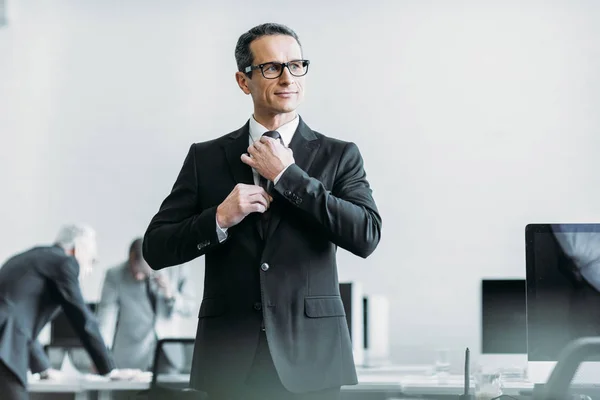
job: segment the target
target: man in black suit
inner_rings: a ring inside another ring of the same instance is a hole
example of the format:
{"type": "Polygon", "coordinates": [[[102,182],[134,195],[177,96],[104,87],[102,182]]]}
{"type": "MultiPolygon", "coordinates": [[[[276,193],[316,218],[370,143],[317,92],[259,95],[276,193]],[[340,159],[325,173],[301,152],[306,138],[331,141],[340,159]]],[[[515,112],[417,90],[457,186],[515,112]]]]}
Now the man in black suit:
{"type": "Polygon", "coordinates": [[[99,373],[108,375],[115,379],[126,379],[136,373],[132,370],[114,370],[114,362],[103,341],[94,316],[86,305],[82,295],[79,283],[80,267],[84,272],[90,268],[96,253],[95,232],[89,227],[72,225],[63,227],[54,245],[36,247],[12,257],[0,268],[0,395],[1,399],[16,400],[27,399],[27,372],[29,368],[32,373],[40,373],[41,378],[50,378],[57,373],[50,368],[50,363],[37,339],[39,332],[57,313],[61,307],[80,337],[83,344],[93,360],[99,373]]]}
{"type": "Polygon", "coordinates": [[[199,317],[191,379],[192,387],[209,392],[210,399],[338,399],[341,385],[357,384],[350,337],[340,296],[335,252],[338,246],[366,259],[374,250],[380,241],[381,221],[364,169],[361,154],[355,144],[327,137],[309,128],[295,111],[302,99],[309,61],[304,60],[297,35],[287,26],[264,23],[239,37],[235,52],[238,70],[236,80],[242,91],[253,98],[254,114],[242,128],[211,141],[193,144],[171,191],[150,223],[144,239],[144,257],[154,270],[178,264],[206,255],[204,292],[199,317]]]}

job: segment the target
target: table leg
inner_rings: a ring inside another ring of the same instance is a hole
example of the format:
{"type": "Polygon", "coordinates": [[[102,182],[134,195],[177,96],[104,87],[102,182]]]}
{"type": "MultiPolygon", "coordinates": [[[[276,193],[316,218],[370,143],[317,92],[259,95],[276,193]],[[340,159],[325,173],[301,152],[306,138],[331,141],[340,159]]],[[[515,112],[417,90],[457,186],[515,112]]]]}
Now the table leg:
{"type": "Polygon", "coordinates": [[[74,393],[74,400],[90,400],[89,393],[88,391],[80,391],[82,392],[78,392],[74,393]]]}
{"type": "Polygon", "coordinates": [[[100,390],[102,391],[98,391],[98,395],[97,400],[111,400],[111,391],[107,390],[100,390]]]}

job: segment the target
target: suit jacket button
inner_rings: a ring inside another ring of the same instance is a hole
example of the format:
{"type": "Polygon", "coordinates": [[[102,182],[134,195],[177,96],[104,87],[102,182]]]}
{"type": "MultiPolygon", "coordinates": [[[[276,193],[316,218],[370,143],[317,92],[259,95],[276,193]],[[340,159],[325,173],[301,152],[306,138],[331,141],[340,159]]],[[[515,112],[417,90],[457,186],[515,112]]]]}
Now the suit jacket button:
{"type": "Polygon", "coordinates": [[[204,247],[202,243],[197,245],[197,249],[200,250],[204,247]]]}
{"type": "Polygon", "coordinates": [[[291,191],[289,190],[285,190],[284,193],[284,195],[289,197],[291,195],[291,191]]]}
{"type": "Polygon", "coordinates": [[[261,267],[260,267],[262,271],[266,271],[270,268],[269,265],[270,264],[265,263],[261,264],[261,267]]]}
{"type": "Polygon", "coordinates": [[[262,304],[260,302],[256,302],[255,304],[254,302],[254,309],[258,311],[260,311],[262,308],[262,304]]]}

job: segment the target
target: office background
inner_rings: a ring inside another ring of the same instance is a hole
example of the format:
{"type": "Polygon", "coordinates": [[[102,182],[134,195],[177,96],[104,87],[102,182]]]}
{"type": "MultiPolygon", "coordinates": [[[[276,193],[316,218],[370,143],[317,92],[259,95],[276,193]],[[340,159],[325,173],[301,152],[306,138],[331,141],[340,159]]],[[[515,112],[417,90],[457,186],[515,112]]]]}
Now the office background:
{"type": "MultiPolygon", "coordinates": [[[[593,1],[369,1],[321,1],[241,2],[74,0],[38,1],[8,1],[9,24],[0,30],[0,186],[3,190],[0,211],[0,260],[37,243],[50,243],[62,222],[87,222],[97,230],[100,254],[98,271],[83,283],[87,299],[98,299],[104,270],[124,260],[130,241],[142,233],[174,181],[190,144],[219,136],[239,127],[249,118],[253,105],[235,84],[233,48],[239,35],[256,24],[269,21],[285,23],[298,32],[307,58],[311,60],[306,99],[299,111],[312,129],[359,144],[383,219],[383,236],[379,248],[367,261],[339,251],[340,280],[362,282],[365,291],[389,297],[392,360],[399,363],[432,363],[435,348],[446,347],[459,360],[466,345],[479,352],[481,278],[525,277],[524,226],[530,222],[594,222],[600,202],[598,150],[600,146],[600,43],[600,3],[593,1]]],[[[202,295],[203,259],[190,263],[200,299],[202,295]]]]}

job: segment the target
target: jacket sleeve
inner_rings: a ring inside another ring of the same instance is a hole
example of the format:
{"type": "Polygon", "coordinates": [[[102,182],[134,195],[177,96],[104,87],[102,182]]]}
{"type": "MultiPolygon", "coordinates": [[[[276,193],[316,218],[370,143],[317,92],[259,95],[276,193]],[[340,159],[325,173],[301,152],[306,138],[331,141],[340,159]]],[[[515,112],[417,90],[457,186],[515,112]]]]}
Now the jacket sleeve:
{"type": "Polygon", "coordinates": [[[152,219],[144,235],[143,248],[143,256],[153,270],[158,270],[166,267],[185,263],[205,254],[209,249],[220,244],[217,234],[216,215],[216,206],[203,208],[199,201],[197,173],[195,154],[195,145],[192,145],[185,159],[182,167],[169,195],[165,199],[161,205],[158,212],[152,219]]]}
{"type": "Polygon", "coordinates": [[[301,210],[323,227],[333,243],[359,256],[365,258],[373,252],[380,241],[382,221],[377,209],[363,166],[363,160],[357,146],[353,143],[347,143],[341,154],[338,164],[334,184],[330,193],[319,180],[311,177],[298,166],[294,164],[288,167],[274,187],[276,191],[289,201],[294,206],[301,210]]]}
{"type": "Polygon", "coordinates": [[[32,373],[38,373],[46,370],[50,368],[51,364],[43,349],[43,348],[39,341],[36,339],[31,342],[29,349],[29,366],[32,373]]]}
{"type": "Polygon", "coordinates": [[[115,363],[102,338],[95,316],[87,306],[82,295],[78,279],[79,270],[79,266],[77,262],[73,257],[70,257],[58,267],[54,277],[54,283],[58,291],[62,307],[66,316],[79,337],[82,343],[89,354],[100,374],[106,374],[115,368],[115,363]]]}

